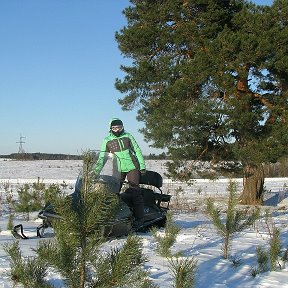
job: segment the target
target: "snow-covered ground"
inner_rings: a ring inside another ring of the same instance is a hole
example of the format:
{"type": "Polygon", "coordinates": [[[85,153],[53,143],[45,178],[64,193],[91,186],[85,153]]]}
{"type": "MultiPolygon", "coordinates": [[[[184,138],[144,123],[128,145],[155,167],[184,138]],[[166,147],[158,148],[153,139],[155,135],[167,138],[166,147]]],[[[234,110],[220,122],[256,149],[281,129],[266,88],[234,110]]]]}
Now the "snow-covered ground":
{"type": "MultiPolygon", "coordinates": [[[[164,178],[163,191],[172,194],[175,202],[176,198],[184,200],[190,210],[185,212],[174,212],[174,220],[182,228],[172,249],[172,253],[182,251],[184,257],[195,257],[197,261],[196,287],[206,288],[211,287],[265,287],[269,288],[288,287],[288,263],[282,263],[281,271],[267,272],[259,275],[254,278],[250,275],[251,269],[256,266],[256,246],[261,245],[268,247],[270,238],[268,228],[263,220],[259,220],[254,226],[235,236],[232,241],[231,256],[241,262],[238,266],[232,265],[232,260],[223,260],[221,251],[222,243],[221,237],[217,235],[211,222],[203,212],[203,200],[206,196],[211,195],[222,197],[226,197],[227,178],[217,181],[211,181],[199,179],[190,186],[183,183],[176,183],[164,178]]],[[[56,160],[48,161],[16,161],[0,159],[0,198],[3,199],[7,186],[15,192],[24,183],[32,183],[38,180],[48,183],[64,183],[68,184],[67,189],[73,189],[74,184],[82,165],[81,161],[70,160],[60,161],[56,160]]],[[[155,251],[156,242],[150,233],[138,233],[143,241],[143,250],[148,259],[145,265],[145,269],[150,272],[151,279],[161,287],[167,288],[172,287],[172,276],[168,268],[168,259],[159,256],[155,251]]],[[[7,229],[8,214],[2,211],[0,206],[2,214],[0,220],[0,288],[13,286],[7,275],[9,268],[8,258],[3,249],[3,244],[13,241],[11,234],[7,229]]],[[[36,228],[41,221],[35,212],[28,223],[19,217],[14,220],[14,224],[23,223],[28,240],[24,240],[20,242],[22,252],[24,256],[33,255],[32,248],[37,246],[38,241],[44,241],[36,238],[36,228]]],[[[281,241],[283,250],[288,249],[288,215],[286,207],[267,206],[273,213],[273,222],[281,231],[281,241]]],[[[273,196],[275,201],[270,201],[274,206],[285,194],[285,190],[288,184],[288,178],[276,178],[274,179],[266,179],[265,184],[267,192],[266,198],[273,196]]],[[[147,161],[147,169],[156,171],[163,175],[165,171],[164,161],[147,161]]],[[[50,272],[47,277],[50,283],[57,287],[64,287],[59,276],[50,272]]],[[[108,241],[106,245],[111,248],[122,244],[126,238],[108,241]]],[[[241,179],[237,179],[239,189],[241,189],[241,179]]]]}

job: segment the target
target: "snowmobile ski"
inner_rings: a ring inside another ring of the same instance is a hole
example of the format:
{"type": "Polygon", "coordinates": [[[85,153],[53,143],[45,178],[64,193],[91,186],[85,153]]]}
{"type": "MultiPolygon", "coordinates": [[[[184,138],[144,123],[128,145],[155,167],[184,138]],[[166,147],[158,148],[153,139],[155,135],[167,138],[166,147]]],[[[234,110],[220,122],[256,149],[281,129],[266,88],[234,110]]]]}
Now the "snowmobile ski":
{"type": "Polygon", "coordinates": [[[11,232],[14,238],[19,239],[29,239],[23,232],[23,225],[21,224],[17,224],[19,225],[14,226],[11,232]]]}

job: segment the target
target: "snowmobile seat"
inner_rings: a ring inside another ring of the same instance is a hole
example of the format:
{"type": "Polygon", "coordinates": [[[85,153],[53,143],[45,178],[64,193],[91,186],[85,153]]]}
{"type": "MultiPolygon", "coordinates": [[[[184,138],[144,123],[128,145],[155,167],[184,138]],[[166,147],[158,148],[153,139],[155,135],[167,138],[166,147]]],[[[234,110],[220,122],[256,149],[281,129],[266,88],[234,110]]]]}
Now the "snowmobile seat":
{"type": "Polygon", "coordinates": [[[154,171],[149,171],[148,169],[144,175],[141,174],[140,180],[139,182],[140,184],[149,185],[157,188],[161,191],[160,187],[161,188],[163,184],[163,180],[161,175],[158,173],[154,171]]]}
{"type": "Polygon", "coordinates": [[[169,203],[170,201],[171,195],[163,194],[161,188],[163,184],[163,180],[161,175],[158,173],[154,171],[149,171],[149,170],[143,175],[141,175],[140,180],[140,184],[151,186],[155,187],[159,189],[160,193],[155,192],[151,189],[144,187],[141,188],[144,201],[145,204],[149,206],[153,204],[156,204],[159,208],[161,203],[161,202],[165,202],[169,203]]]}

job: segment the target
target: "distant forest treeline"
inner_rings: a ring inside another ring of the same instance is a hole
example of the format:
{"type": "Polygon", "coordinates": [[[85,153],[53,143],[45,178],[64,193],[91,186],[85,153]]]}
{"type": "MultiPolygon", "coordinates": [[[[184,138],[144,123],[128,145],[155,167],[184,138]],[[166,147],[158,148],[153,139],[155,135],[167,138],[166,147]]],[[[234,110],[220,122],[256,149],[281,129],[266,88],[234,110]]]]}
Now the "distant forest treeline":
{"type": "Polygon", "coordinates": [[[82,159],[82,155],[59,154],[42,153],[38,152],[36,153],[14,153],[7,155],[0,155],[0,158],[14,159],[17,160],[80,160],[82,159]]]}
{"type": "MultiPolygon", "coordinates": [[[[42,153],[38,152],[39,153],[13,153],[9,155],[0,155],[0,158],[3,158],[19,160],[82,160],[82,155],[59,154],[42,153]]],[[[283,157],[276,163],[265,164],[263,167],[264,171],[265,177],[288,177],[288,157],[283,157]]],[[[164,152],[158,155],[152,154],[144,156],[145,160],[169,160],[169,158],[164,152]]]]}
{"type": "MultiPolygon", "coordinates": [[[[82,159],[82,155],[61,154],[42,153],[38,152],[36,153],[14,153],[7,155],[0,155],[0,158],[14,159],[17,160],[80,160],[82,159]]],[[[168,159],[165,153],[162,153],[158,155],[152,154],[146,155],[143,157],[147,160],[163,160],[168,159]]]]}

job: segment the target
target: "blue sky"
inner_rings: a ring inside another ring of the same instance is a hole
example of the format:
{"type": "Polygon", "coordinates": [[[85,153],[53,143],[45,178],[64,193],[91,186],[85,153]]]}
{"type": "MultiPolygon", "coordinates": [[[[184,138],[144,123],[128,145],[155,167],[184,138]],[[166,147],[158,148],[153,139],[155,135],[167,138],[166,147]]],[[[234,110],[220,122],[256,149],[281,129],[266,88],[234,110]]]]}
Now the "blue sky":
{"type": "MultiPolygon", "coordinates": [[[[0,154],[10,154],[18,151],[20,134],[25,137],[23,147],[26,152],[60,153],[79,154],[88,149],[99,149],[102,141],[109,129],[108,124],[111,117],[118,117],[123,120],[126,130],[132,133],[141,147],[144,154],[154,153],[158,154],[163,151],[150,148],[138,131],[144,125],[136,120],[137,111],[123,112],[116,99],[122,96],[114,87],[115,79],[123,76],[120,70],[120,65],[125,63],[115,40],[115,32],[120,30],[126,23],[122,10],[130,4],[127,0],[0,0],[0,7],[0,150],[0,154]]],[[[255,1],[256,4],[270,5],[272,0],[255,1]]]]}

